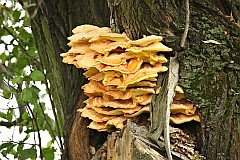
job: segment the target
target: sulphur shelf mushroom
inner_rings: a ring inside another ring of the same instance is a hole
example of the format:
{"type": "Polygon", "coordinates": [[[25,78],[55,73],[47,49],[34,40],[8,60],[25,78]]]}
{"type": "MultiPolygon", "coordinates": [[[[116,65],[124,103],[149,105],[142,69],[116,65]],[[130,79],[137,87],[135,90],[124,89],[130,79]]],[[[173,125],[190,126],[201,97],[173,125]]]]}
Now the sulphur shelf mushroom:
{"type": "Polygon", "coordinates": [[[171,112],[170,119],[171,123],[176,124],[181,124],[186,122],[195,121],[200,122],[200,118],[196,111],[197,109],[197,107],[192,103],[188,101],[187,100],[184,96],[184,92],[182,88],[180,86],[176,86],[175,91],[175,95],[174,100],[171,107],[171,112]]]}
{"type": "MultiPolygon", "coordinates": [[[[108,131],[113,127],[120,129],[122,129],[124,125],[124,121],[127,119],[138,116],[143,113],[150,111],[150,105],[153,95],[162,90],[155,88],[158,74],[166,71],[169,69],[163,64],[167,62],[167,60],[161,52],[169,52],[173,50],[160,42],[163,38],[160,36],[153,35],[144,37],[138,40],[131,40],[124,34],[112,33],[110,28],[106,27],[99,27],[87,24],[85,25],[78,26],[72,30],[73,34],[72,36],[68,37],[70,48],[67,53],[63,53],[59,56],[63,57],[63,62],[69,64],[74,64],[77,68],[81,68],[85,70],[84,76],[90,81],[82,87],[83,91],[89,98],[85,101],[86,107],[78,110],[81,114],[81,116],[91,119],[92,121],[88,127],[100,131],[108,131]]],[[[182,119],[183,115],[190,116],[196,116],[195,108],[190,104],[183,101],[184,97],[183,93],[178,86],[176,89],[176,96],[172,108],[171,122],[176,123],[183,123],[182,119]]],[[[198,120],[198,117],[193,117],[192,120],[198,120]]]]}

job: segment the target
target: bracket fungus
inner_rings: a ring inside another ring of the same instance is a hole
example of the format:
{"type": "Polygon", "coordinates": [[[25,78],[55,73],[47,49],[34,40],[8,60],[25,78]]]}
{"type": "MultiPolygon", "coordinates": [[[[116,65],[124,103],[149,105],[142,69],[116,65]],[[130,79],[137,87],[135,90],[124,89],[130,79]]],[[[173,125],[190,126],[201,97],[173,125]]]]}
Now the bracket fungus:
{"type": "MultiPolygon", "coordinates": [[[[163,38],[160,36],[151,35],[135,41],[131,40],[124,34],[112,33],[110,28],[106,27],[99,27],[91,25],[81,25],[72,30],[73,35],[68,38],[69,41],[68,46],[72,48],[66,53],[60,54],[64,63],[75,65],[77,68],[81,68],[85,70],[84,76],[90,81],[82,87],[84,92],[89,98],[85,101],[86,105],[84,108],[78,110],[81,114],[82,117],[86,117],[92,120],[92,121],[88,127],[100,131],[107,131],[113,127],[120,129],[124,127],[123,123],[126,119],[138,116],[139,115],[144,112],[149,112],[152,96],[156,93],[155,89],[156,85],[156,78],[160,72],[164,72],[169,69],[163,65],[167,60],[161,52],[168,52],[173,50],[160,42],[163,38]]],[[[190,111],[181,108],[173,107],[171,112],[179,114],[190,113],[190,111]]],[[[177,118],[171,120],[176,123],[177,118]]]]}
{"type": "Polygon", "coordinates": [[[189,122],[193,120],[199,122],[200,122],[200,118],[196,111],[197,109],[197,107],[192,103],[188,101],[187,100],[184,96],[184,92],[182,88],[180,86],[176,86],[175,91],[175,95],[173,103],[172,103],[170,111],[171,111],[170,119],[171,123],[176,124],[181,124],[187,122],[189,122]]]}

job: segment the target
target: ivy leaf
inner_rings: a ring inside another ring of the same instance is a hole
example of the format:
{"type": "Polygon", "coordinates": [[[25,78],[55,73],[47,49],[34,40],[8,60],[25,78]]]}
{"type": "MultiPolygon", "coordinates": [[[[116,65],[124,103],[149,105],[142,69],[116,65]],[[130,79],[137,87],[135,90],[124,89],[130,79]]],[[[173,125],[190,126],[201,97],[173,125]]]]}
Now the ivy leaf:
{"type": "Polygon", "coordinates": [[[41,71],[37,70],[34,70],[30,75],[31,79],[34,81],[43,81],[44,79],[44,75],[41,71]]]}
{"type": "Polygon", "coordinates": [[[24,88],[21,94],[21,97],[23,101],[30,101],[32,97],[32,92],[30,88],[24,88]]]}

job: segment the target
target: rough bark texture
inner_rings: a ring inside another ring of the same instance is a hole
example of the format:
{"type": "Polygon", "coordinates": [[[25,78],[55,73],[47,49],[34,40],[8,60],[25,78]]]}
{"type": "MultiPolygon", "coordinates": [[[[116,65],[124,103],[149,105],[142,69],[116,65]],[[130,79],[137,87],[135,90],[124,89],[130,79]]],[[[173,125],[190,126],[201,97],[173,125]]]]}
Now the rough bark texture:
{"type": "Polygon", "coordinates": [[[82,0],[76,1],[72,0],[68,1],[62,0],[45,1],[39,0],[35,1],[30,1],[27,3],[36,3],[37,8],[29,8],[30,17],[32,28],[40,58],[44,69],[46,70],[47,78],[50,82],[50,95],[52,95],[54,106],[58,112],[58,120],[61,128],[60,133],[64,136],[65,150],[63,157],[63,159],[89,159],[90,155],[88,150],[89,144],[89,139],[90,131],[86,128],[87,124],[86,119],[81,118],[79,114],[77,114],[76,110],[83,105],[84,95],[82,94],[81,87],[86,81],[82,75],[82,70],[77,70],[75,67],[68,65],[62,63],[62,59],[59,54],[65,52],[69,49],[66,44],[68,43],[67,37],[68,37],[72,34],[71,30],[77,26],[83,24],[93,24],[99,26],[107,26],[109,23],[109,14],[106,1],[102,0],[82,0]]]}
{"type": "Polygon", "coordinates": [[[191,6],[191,25],[188,38],[188,50],[180,53],[180,79],[181,85],[185,88],[189,98],[199,105],[201,118],[202,118],[202,140],[203,144],[202,153],[209,159],[239,159],[240,153],[240,143],[239,139],[240,133],[240,120],[239,111],[240,98],[239,94],[240,60],[239,54],[240,50],[239,28],[235,26],[226,18],[222,14],[217,8],[213,7],[209,8],[209,3],[193,3],[191,6]],[[214,44],[206,44],[202,42],[205,40],[209,40],[211,39],[215,40],[223,44],[218,45],[214,44]]]}
{"type": "MultiPolygon", "coordinates": [[[[135,39],[140,38],[144,35],[156,34],[157,35],[164,35],[166,44],[174,49],[174,52],[179,53],[180,71],[180,84],[185,90],[188,98],[198,105],[202,121],[201,124],[202,141],[201,152],[207,159],[238,159],[240,156],[240,99],[239,94],[240,64],[239,49],[240,43],[239,36],[240,32],[236,25],[224,16],[232,13],[236,21],[239,17],[238,11],[240,6],[239,1],[230,1],[226,0],[206,1],[192,1],[190,4],[190,26],[186,46],[183,50],[179,46],[180,40],[184,29],[185,17],[185,1],[173,0],[163,0],[161,1],[151,0],[71,0],[67,1],[63,0],[39,0],[30,3],[37,3],[37,8],[29,8],[32,27],[33,32],[43,67],[47,73],[47,78],[50,82],[50,93],[53,99],[55,108],[58,112],[59,125],[62,127],[60,132],[63,134],[65,143],[65,151],[62,159],[81,159],[85,160],[91,158],[90,149],[92,144],[98,150],[97,142],[104,141],[105,135],[94,132],[91,137],[96,138],[95,143],[90,137],[90,131],[86,128],[88,121],[82,118],[76,113],[76,109],[83,106],[84,97],[81,90],[81,86],[86,82],[82,75],[82,70],[78,70],[71,66],[62,63],[59,54],[68,50],[66,38],[71,35],[71,30],[78,25],[85,24],[92,24],[100,26],[111,26],[113,30],[120,32],[125,32],[130,38],[135,39]],[[212,39],[222,43],[221,45],[211,44],[206,44],[201,41],[212,39]]],[[[135,144],[132,150],[122,150],[122,152],[127,151],[130,155],[126,155],[135,159],[161,159],[160,154],[156,157],[156,153],[150,149],[148,156],[144,155],[147,152],[141,152],[141,146],[146,146],[141,143],[136,145],[138,137],[133,138],[132,131],[126,129],[123,134],[112,134],[109,138],[109,142],[116,136],[115,144],[124,145],[120,140],[122,135],[122,141],[128,140],[129,147],[135,144]],[[124,133],[129,136],[124,138],[124,133]]],[[[154,99],[152,108],[153,112],[152,117],[152,132],[156,131],[162,124],[160,116],[162,113],[159,104],[164,103],[164,91],[154,99]]],[[[157,149],[158,152],[164,153],[159,144],[157,146],[151,143],[151,147],[157,149]]],[[[159,80],[158,84],[165,87],[164,74],[159,80]]],[[[118,147],[109,146],[104,152],[112,148],[116,150],[118,147]]],[[[101,159],[102,154],[96,153],[101,156],[94,158],[101,159]]],[[[149,135],[141,139],[147,139],[149,135]]]]}

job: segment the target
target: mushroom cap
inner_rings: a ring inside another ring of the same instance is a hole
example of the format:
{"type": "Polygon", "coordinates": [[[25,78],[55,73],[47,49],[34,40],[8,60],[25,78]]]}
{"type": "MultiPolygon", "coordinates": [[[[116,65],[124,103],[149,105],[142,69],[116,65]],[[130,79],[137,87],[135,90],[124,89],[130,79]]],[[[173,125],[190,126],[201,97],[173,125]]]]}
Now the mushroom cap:
{"type": "Polygon", "coordinates": [[[126,119],[126,117],[121,116],[119,117],[118,117],[108,121],[106,124],[108,125],[112,125],[119,129],[123,129],[124,125],[125,124],[123,124],[126,119]]]}
{"type": "Polygon", "coordinates": [[[196,113],[193,115],[178,114],[171,114],[170,119],[171,123],[177,124],[181,124],[187,122],[189,122],[193,120],[199,122],[200,122],[200,118],[198,114],[196,113]]]}
{"type": "Polygon", "coordinates": [[[102,93],[106,92],[106,87],[100,82],[95,81],[91,80],[90,82],[82,86],[82,88],[85,94],[89,94],[102,95],[102,93]]]}
{"type": "Polygon", "coordinates": [[[89,69],[82,74],[87,78],[89,78],[99,73],[100,73],[97,68],[93,67],[89,67],[91,68],[87,68],[89,69]]]}
{"type": "Polygon", "coordinates": [[[86,24],[84,25],[78,26],[71,31],[75,34],[80,33],[99,33],[97,34],[106,33],[110,33],[111,31],[111,29],[107,27],[100,27],[102,28],[92,25],[86,24]]]}
{"type": "Polygon", "coordinates": [[[158,81],[157,80],[157,78],[155,77],[151,77],[144,80],[154,82],[158,81]]]}
{"type": "Polygon", "coordinates": [[[119,41],[121,42],[114,42],[110,43],[104,51],[104,52],[106,55],[110,52],[117,51],[121,51],[117,53],[120,53],[125,51],[123,50],[129,47],[129,46],[128,42],[123,41],[125,42],[119,41]],[[122,50],[117,50],[118,48],[122,50]]]}
{"type": "Polygon", "coordinates": [[[67,57],[68,55],[68,53],[61,53],[60,56],[63,57],[67,57]]]}
{"type": "Polygon", "coordinates": [[[175,87],[175,91],[179,93],[184,93],[183,89],[179,86],[178,85],[175,87]]]}
{"type": "Polygon", "coordinates": [[[129,73],[133,73],[137,72],[140,68],[143,62],[141,59],[133,58],[131,59],[130,59],[129,63],[125,64],[123,64],[116,66],[112,66],[104,64],[100,64],[100,63],[95,66],[100,72],[115,71],[122,73],[129,74],[129,73]]]}
{"type": "Polygon", "coordinates": [[[95,33],[79,33],[75,34],[67,38],[67,39],[71,41],[67,44],[70,46],[72,46],[76,43],[85,43],[87,42],[92,38],[98,34],[95,33]]]}
{"type": "Polygon", "coordinates": [[[141,67],[136,73],[130,74],[124,74],[124,80],[122,84],[123,85],[118,86],[119,91],[120,90],[124,90],[126,89],[128,85],[136,83],[149,78],[156,77],[158,76],[157,72],[164,72],[168,70],[168,68],[164,66],[163,67],[161,63],[158,63],[153,66],[149,65],[146,64],[141,67]]]}
{"type": "Polygon", "coordinates": [[[99,53],[100,53],[104,54],[106,49],[107,49],[109,44],[111,44],[112,41],[108,40],[104,40],[100,41],[96,41],[91,43],[90,48],[91,49],[99,53]]]}
{"type": "Polygon", "coordinates": [[[146,95],[137,96],[136,99],[137,103],[141,105],[147,105],[151,103],[152,98],[153,94],[144,94],[146,95]]]}
{"type": "Polygon", "coordinates": [[[100,132],[103,131],[107,131],[108,129],[107,124],[106,126],[106,122],[98,122],[92,121],[87,127],[91,129],[94,129],[100,132]]]}
{"type": "Polygon", "coordinates": [[[71,49],[67,52],[70,53],[76,53],[85,54],[92,51],[90,48],[90,43],[84,42],[80,43],[69,43],[69,46],[71,46],[71,49]]]}
{"type": "Polygon", "coordinates": [[[145,80],[138,82],[137,82],[133,84],[128,85],[129,88],[134,87],[155,87],[156,86],[156,82],[152,81],[145,80]]]}
{"type": "Polygon", "coordinates": [[[107,56],[105,56],[99,55],[96,59],[97,61],[102,63],[103,64],[113,66],[118,66],[122,64],[126,64],[126,60],[133,58],[135,57],[133,55],[128,53],[129,52],[125,52],[123,53],[113,53],[107,56]]]}
{"type": "Polygon", "coordinates": [[[175,95],[174,100],[181,100],[185,98],[183,89],[179,86],[176,86],[175,91],[175,95]]]}
{"type": "Polygon", "coordinates": [[[114,41],[123,42],[129,41],[129,39],[125,34],[113,33],[104,33],[96,35],[89,40],[89,42],[93,42],[97,41],[108,40],[114,41]]]}
{"type": "Polygon", "coordinates": [[[150,105],[147,105],[145,106],[141,109],[133,114],[124,114],[124,116],[129,117],[134,117],[138,116],[143,113],[144,113],[148,112],[146,113],[150,112],[150,105]]]}
{"type": "Polygon", "coordinates": [[[110,107],[97,107],[91,106],[91,109],[95,110],[97,113],[105,115],[122,115],[127,113],[128,114],[132,114],[138,111],[142,108],[141,106],[137,106],[134,108],[119,108],[115,109],[110,107]]]}
{"type": "Polygon", "coordinates": [[[123,82],[123,78],[121,77],[116,77],[118,76],[114,77],[108,76],[106,78],[106,73],[105,76],[103,80],[104,81],[102,81],[105,86],[118,86],[122,84],[123,82]]]}
{"type": "Polygon", "coordinates": [[[89,83],[84,85],[82,88],[85,94],[90,96],[91,97],[99,96],[101,95],[110,96],[115,99],[123,99],[121,100],[127,99],[131,99],[129,98],[140,96],[149,94],[153,94],[155,93],[154,88],[145,87],[143,88],[128,88],[124,91],[120,91],[115,88],[117,87],[111,86],[105,86],[100,82],[94,81],[90,81],[89,83]]]}
{"type": "Polygon", "coordinates": [[[104,73],[100,72],[95,75],[87,79],[90,79],[88,80],[102,81],[104,78],[104,73]]]}
{"type": "Polygon", "coordinates": [[[63,63],[72,64],[76,65],[77,61],[75,60],[75,56],[66,56],[64,57],[63,57],[62,61],[63,63]]]}
{"type": "Polygon", "coordinates": [[[149,94],[155,93],[154,89],[152,88],[129,88],[124,91],[114,90],[109,90],[102,94],[105,95],[111,96],[115,99],[120,99],[125,100],[126,98],[126,100],[131,98],[144,95],[149,94]]]}
{"type": "Polygon", "coordinates": [[[131,47],[126,49],[126,51],[132,52],[138,54],[138,53],[142,53],[147,52],[145,53],[152,52],[167,52],[172,51],[172,49],[164,45],[160,42],[157,42],[153,43],[145,47],[131,47]]]}
{"type": "Polygon", "coordinates": [[[150,88],[144,87],[146,88],[133,88],[129,89],[132,93],[133,96],[139,96],[149,94],[155,94],[155,92],[154,88],[150,88]]]}
{"type": "Polygon", "coordinates": [[[99,29],[99,27],[93,25],[85,24],[84,25],[78,26],[71,31],[75,34],[80,33],[86,33],[99,29]]]}
{"type": "Polygon", "coordinates": [[[126,119],[125,117],[121,116],[116,118],[115,118],[106,122],[98,122],[92,121],[88,127],[89,128],[94,129],[100,131],[109,131],[112,126],[114,126],[119,129],[123,129],[124,125],[125,124],[123,124],[126,119]]]}
{"type": "Polygon", "coordinates": [[[97,62],[94,57],[96,54],[96,52],[92,52],[94,51],[90,52],[89,52],[84,55],[77,55],[75,58],[75,60],[77,60],[76,66],[78,67],[76,68],[82,68],[86,69],[90,68],[94,66],[96,66],[97,62]]]}
{"type": "Polygon", "coordinates": [[[125,100],[117,99],[115,99],[110,96],[106,96],[102,97],[91,97],[84,102],[90,107],[92,106],[99,107],[104,107],[121,108],[135,108],[137,105],[136,100],[133,98],[125,100]]]}
{"type": "Polygon", "coordinates": [[[78,109],[77,111],[81,112],[81,116],[84,117],[88,118],[96,122],[102,122],[110,120],[114,118],[116,118],[116,116],[103,115],[98,113],[94,110],[88,107],[84,107],[83,109],[78,109]]]}
{"type": "Polygon", "coordinates": [[[143,46],[144,47],[149,45],[149,44],[161,41],[163,39],[162,36],[150,35],[152,36],[147,36],[143,38],[133,41],[130,41],[129,44],[134,45],[143,46]]]}
{"type": "Polygon", "coordinates": [[[193,104],[188,102],[183,102],[185,103],[180,103],[178,104],[174,103],[171,105],[171,109],[170,109],[172,114],[183,113],[181,114],[189,115],[193,115],[195,112],[197,108],[193,104]]]}
{"type": "Polygon", "coordinates": [[[153,65],[157,63],[167,63],[168,61],[165,57],[165,56],[161,54],[159,55],[158,55],[154,53],[150,53],[149,61],[151,65],[153,65]]]}

